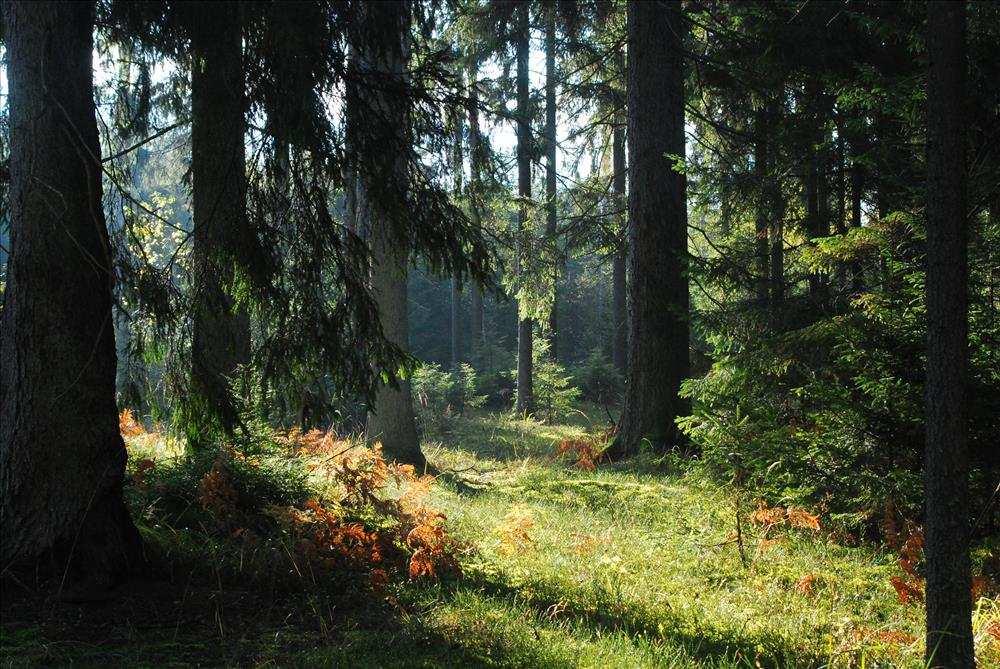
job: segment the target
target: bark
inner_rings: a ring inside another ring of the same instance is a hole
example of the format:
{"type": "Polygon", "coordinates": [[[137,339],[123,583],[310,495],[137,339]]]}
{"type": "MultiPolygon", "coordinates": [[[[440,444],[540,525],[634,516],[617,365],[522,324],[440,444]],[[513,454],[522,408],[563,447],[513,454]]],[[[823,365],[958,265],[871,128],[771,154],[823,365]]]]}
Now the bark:
{"type": "Polygon", "coordinates": [[[554,8],[550,8],[547,13],[546,22],[546,163],[546,237],[553,250],[552,287],[552,304],[549,316],[549,326],[551,346],[550,353],[553,360],[558,360],[558,336],[557,317],[559,292],[558,288],[560,264],[560,253],[557,234],[556,192],[557,188],[556,157],[557,140],[556,133],[556,80],[555,61],[556,39],[555,16],[554,8]]]}
{"type": "MultiPolygon", "coordinates": [[[[471,221],[478,229],[482,225],[480,208],[482,199],[481,184],[481,175],[483,161],[479,122],[477,70],[471,67],[470,76],[470,90],[468,115],[469,135],[470,173],[469,196],[471,221]]],[[[472,290],[470,323],[472,346],[477,364],[481,364],[480,356],[485,345],[484,320],[484,306],[482,286],[477,283],[472,290]]]]}
{"type": "Polygon", "coordinates": [[[647,440],[656,451],[674,447],[681,441],[674,419],[687,411],[686,402],[677,396],[681,381],[689,375],[689,289],[687,275],[687,219],[684,174],[675,170],[671,156],[685,156],[684,103],[684,78],[682,52],[684,22],[679,3],[632,2],[627,3],[628,59],[628,137],[630,162],[629,217],[630,323],[628,383],[624,408],[613,453],[620,456],[635,452],[641,443],[647,440]]]}
{"type": "MultiPolygon", "coordinates": [[[[377,303],[383,335],[404,352],[408,347],[407,275],[410,249],[392,234],[391,216],[398,213],[384,210],[381,202],[368,195],[379,190],[372,184],[366,184],[364,175],[359,174],[356,206],[360,225],[368,229],[373,261],[372,290],[377,303]]],[[[369,440],[381,442],[385,458],[413,465],[420,471],[426,469],[426,461],[421,451],[416,428],[410,379],[401,377],[395,387],[386,384],[378,388],[369,416],[367,434],[369,440]]],[[[409,58],[408,30],[411,15],[409,1],[368,3],[361,7],[360,18],[365,23],[364,40],[380,40],[379,44],[357,44],[357,56],[363,68],[398,77],[405,76],[409,58]]],[[[403,134],[392,144],[400,151],[409,146],[410,118],[407,102],[382,88],[366,87],[362,81],[357,90],[358,113],[385,120],[386,127],[403,134]]],[[[392,177],[400,185],[408,181],[409,160],[401,154],[394,159],[392,177]]],[[[372,174],[376,171],[361,171],[372,174]]]]}
{"type": "Polygon", "coordinates": [[[974,668],[969,540],[968,453],[965,387],[968,350],[968,292],[965,134],[965,2],[928,2],[928,38],[929,61],[928,84],[927,185],[926,199],[928,252],[926,286],[928,324],[926,393],[925,518],[927,664],[931,667],[974,668]]]}
{"type": "Polygon", "coordinates": [[[61,586],[77,583],[104,589],[142,563],[141,540],[121,496],[127,454],[119,431],[115,393],[116,358],[112,312],[113,268],[106,222],[102,207],[102,176],[93,91],[93,2],[5,2],[4,8],[9,83],[11,243],[0,337],[0,567],[50,564],[61,586]]]}
{"type": "MultiPolygon", "coordinates": [[[[613,360],[616,369],[624,375],[627,370],[628,341],[627,286],[626,270],[628,247],[623,241],[622,248],[617,250],[613,257],[612,280],[612,309],[614,321],[613,360]]],[[[627,221],[627,216],[623,212],[627,206],[626,195],[626,142],[624,125],[627,121],[622,112],[616,115],[616,124],[613,131],[613,144],[612,149],[614,206],[620,220],[627,221]]],[[[624,73],[624,58],[619,54],[619,69],[624,73]]]]}
{"type": "MultiPolygon", "coordinates": [[[[373,272],[372,289],[378,305],[383,334],[392,343],[405,349],[408,343],[407,292],[407,279],[408,251],[399,247],[390,237],[385,226],[373,220],[371,241],[373,258],[373,272]]],[[[397,387],[386,385],[378,389],[368,420],[367,436],[369,440],[381,442],[384,456],[388,459],[414,465],[420,472],[426,468],[426,461],[421,451],[417,433],[409,377],[398,380],[397,387]]]]}
{"type": "MultiPolygon", "coordinates": [[[[517,150],[519,207],[518,212],[518,247],[515,252],[516,272],[520,274],[520,264],[525,238],[530,234],[528,202],[531,196],[530,132],[528,72],[529,38],[528,3],[522,3],[518,10],[517,69],[517,150]]],[[[519,304],[518,329],[517,383],[516,412],[523,414],[531,413],[534,409],[533,374],[533,319],[523,316],[524,308],[519,304]]]]}
{"type": "Polygon", "coordinates": [[[240,367],[250,360],[250,334],[248,314],[234,299],[235,268],[240,256],[239,249],[251,241],[246,209],[245,110],[241,12],[238,3],[214,2],[201,5],[196,23],[190,27],[192,49],[191,96],[192,114],[192,175],[194,300],[192,324],[192,375],[189,402],[191,413],[188,420],[189,442],[196,448],[204,446],[218,433],[230,438],[239,422],[239,411],[232,389],[240,367]]]}

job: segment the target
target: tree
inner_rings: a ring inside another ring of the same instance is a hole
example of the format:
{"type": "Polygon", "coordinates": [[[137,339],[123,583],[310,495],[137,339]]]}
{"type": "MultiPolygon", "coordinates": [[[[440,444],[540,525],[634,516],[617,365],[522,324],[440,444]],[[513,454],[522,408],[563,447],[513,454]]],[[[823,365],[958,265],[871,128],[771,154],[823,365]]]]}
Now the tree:
{"type": "MultiPolygon", "coordinates": [[[[359,226],[369,228],[372,259],[372,290],[377,304],[382,331],[387,340],[401,350],[406,350],[408,343],[407,273],[410,249],[408,239],[401,239],[392,223],[395,213],[389,210],[392,205],[380,196],[383,186],[375,181],[376,173],[392,171],[398,184],[407,183],[405,173],[410,167],[409,157],[403,152],[411,137],[405,92],[398,94],[408,66],[410,18],[409,1],[399,1],[358,5],[361,24],[355,34],[358,66],[370,79],[355,87],[360,103],[358,113],[376,118],[397,135],[386,156],[361,156],[360,160],[368,162],[358,175],[357,209],[369,218],[359,226]]],[[[368,438],[380,441],[387,458],[423,469],[427,466],[417,436],[410,381],[405,375],[393,383],[383,384],[377,389],[368,420],[368,438]]]]}
{"type": "MultiPolygon", "coordinates": [[[[517,227],[517,244],[515,250],[515,272],[520,275],[526,237],[530,235],[529,201],[531,197],[531,143],[528,59],[530,30],[529,17],[529,3],[524,2],[518,7],[516,44],[517,60],[517,144],[518,190],[519,201],[517,227]]],[[[517,412],[523,414],[532,412],[534,408],[533,375],[533,337],[534,319],[525,314],[526,306],[519,304],[518,326],[517,377],[517,412]]]]}
{"type": "Polygon", "coordinates": [[[974,666],[971,614],[968,499],[969,464],[964,390],[968,360],[968,292],[965,130],[965,2],[928,2],[927,42],[930,62],[927,83],[927,256],[926,296],[928,324],[925,405],[926,445],[924,478],[926,511],[925,550],[927,559],[926,648],[928,666],[953,669],[974,666]]]}
{"type": "MultiPolygon", "coordinates": [[[[469,131],[470,182],[468,190],[470,218],[476,229],[482,230],[482,172],[484,160],[484,149],[480,132],[479,118],[478,77],[478,67],[474,64],[469,67],[468,123],[469,131]]],[[[470,318],[471,342],[476,364],[482,364],[480,357],[485,344],[483,286],[477,282],[473,286],[470,309],[471,313],[470,318]]]]}
{"type": "Polygon", "coordinates": [[[613,452],[618,457],[634,452],[642,441],[649,441],[658,451],[676,445],[679,437],[674,418],[686,412],[678,393],[681,381],[689,375],[689,291],[687,275],[687,220],[684,173],[678,163],[685,157],[684,100],[684,79],[682,55],[684,20],[678,2],[631,2],[627,6],[628,60],[627,96],[629,172],[629,263],[631,307],[629,321],[629,369],[625,403],[613,452]]]}
{"type": "MultiPolygon", "coordinates": [[[[461,307],[462,297],[462,288],[458,276],[452,276],[451,281],[450,321],[451,329],[451,368],[457,371],[464,358],[462,311],[461,307]]],[[[463,195],[464,168],[463,145],[464,121],[464,110],[459,109],[454,112],[454,138],[452,162],[453,178],[453,191],[456,202],[460,202],[463,195]]]]}
{"type": "Polygon", "coordinates": [[[250,360],[250,331],[248,314],[235,298],[237,251],[252,239],[246,212],[245,108],[241,5],[237,3],[217,2],[202,4],[189,18],[192,53],[191,82],[191,157],[193,222],[193,280],[191,397],[186,399],[192,412],[186,423],[193,446],[202,445],[212,429],[230,437],[240,417],[231,388],[240,367],[250,360]]]}
{"type": "Polygon", "coordinates": [[[142,561],[141,540],[121,496],[127,454],[119,430],[115,394],[116,358],[112,317],[113,261],[102,204],[102,171],[94,101],[92,68],[94,5],[86,2],[4,2],[10,89],[11,248],[0,331],[0,557],[4,568],[23,561],[38,565],[48,555],[62,584],[73,581],[104,589],[142,561]]]}
{"type": "MultiPolygon", "coordinates": [[[[627,245],[623,244],[614,254],[612,273],[612,313],[614,320],[613,360],[616,370],[623,374],[627,371],[628,349],[627,278],[627,245]]],[[[627,175],[625,126],[627,122],[623,104],[615,115],[615,123],[612,133],[614,207],[621,220],[625,220],[622,210],[626,209],[626,179],[627,175]]],[[[624,55],[619,53],[616,59],[616,70],[624,73],[625,69],[624,55]]]]}
{"type": "Polygon", "coordinates": [[[547,8],[545,20],[545,43],[546,77],[545,89],[546,109],[545,141],[546,153],[546,223],[545,232],[547,243],[551,245],[553,261],[552,276],[552,303],[549,316],[550,353],[553,360],[558,360],[558,328],[559,266],[560,262],[557,232],[557,208],[556,204],[557,184],[556,157],[557,153],[556,100],[556,45],[555,6],[547,8]]]}

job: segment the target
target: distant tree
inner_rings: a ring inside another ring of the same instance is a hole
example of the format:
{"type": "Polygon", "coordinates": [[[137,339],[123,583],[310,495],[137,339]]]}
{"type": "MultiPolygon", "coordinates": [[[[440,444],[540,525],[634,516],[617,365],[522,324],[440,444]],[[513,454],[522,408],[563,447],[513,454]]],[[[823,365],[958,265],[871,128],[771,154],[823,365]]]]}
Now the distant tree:
{"type": "MultiPolygon", "coordinates": [[[[468,124],[469,141],[468,146],[470,169],[470,180],[468,190],[470,219],[477,229],[482,229],[482,174],[485,150],[482,139],[479,120],[478,67],[472,64],[469,68],[468,124]]],[[[476,364],[482,364],[480,357],[485,345],[483,287],[476,281],[472,290],[470,310],[470,323],[471,345],[476,364]]]]}
{"type": "Polygon", "coordinates": [[[4,2],[3,11],[10,92],[11,245],[0,330],[0,561],[4,569],[18,563],[54,566],[61,585],[70,582],[104,590],[142,561],[141,540],[121,496],[127,454],[119,430],[115,393],[116,358],[112,314],[112,256],[102,204],[102,168],[93,94],[94,4],[87,2],[4,2]]]}
{"type": "Polygon", "coordinates": [[[929,666],[956,669],[974,666],[969,541],[969,464],[965,390],[968,361],[968,285],[965,135],[966,113],[965,2],[928,2],[927,38],[929,61],[927,85],[927,266],[926,289],[928,327],[927,336],[925,494],[925,548],[927,560],[926,631],[926,659],[929,666]]]}
{"type": "MultiPolygon", "coordinates": [[[[464,325],[462,317],[462,287],[458,276],[452,276],[451,281],[450,318],[451,368],[457,370],[460,364],[465,361],[464,340],[464,325]]],[[[459,108],[453,113],[454,135],[452,162],[453,182],[453,192],[456,202],[461,202],[464,194],[464,109],[459,108]]]]}
{"type": "Polygon", "coordinates": [[[557,104],[556,39],[556,20],[555,7],[551,6],[545,10],[545,103],[546,119],[545,125],[546,189],[545,209],[546,215],[545,235],[547,243],[551,246],[553,259],[552,276],[552,303],[549,315],[550,354],[553,360],[558,360],[558,317],[560,252],[557,231],[557,168],[556,164],[557,148],[557,137],[556,108],[557,104]]]}
{"type": "Polygon", "coordinates": [[[683,167],[676,164],[685,157],[683,41],[685,22],[679,2],[629,2],[627,6],[628,70],[627,92],[629,164],[629,263],[631,307],[629,318],[629,359],[626,396],[618,434],[611,452],[620,457],[634,452],[644,440],[659,451],[676,445],[680,436],[673,419],[686,413],[684,403],[678,396],[681,381],[690,373],[689,334],[689,291],[687,273],[687,215],[683,167]]]}
{"type": "Polygon", "coordinates": [[[191,444],[198,447],[207,436],[206,431],[217,430],[230,437],[240,417],[231,389],[241,365],[250,362],[250,322],[246,309],[236,301],[238,277],[234,271],[238,249],[254,237],[247,220],[247,184],[245,150],[246,115],[242,6],[239,2],[201,3],[186,14],[192,49],[191,80],[191,159],[193,226],[192,368],[190,395],[183,400],[193,412],[186,422],[191,444]]]}
{"type": "MultiPolygon", "coordinates": [[[[621,242],[613,257],[612,276],[612,313],[614,321],[614,332],[612,348],[612,357],[615,368],[622,374],[626,373],[628,361],[627,265],[628,252],[626,243],[621,242]]],[[[619,104],[613,119],[614,125],[612,132],[612,155],[614,207],[620,221],[626,221],[627,200],[626,195],[627,166],[626,159],[626,128],[627,120],[624,104],[619,104]]],[[[616,70],[625,73],[625,55],[620,51],[615,58],[616,70]]]]}
{"type": "MultiPolygon", "coordinates": [[[[529,200],[531,196],[531,151],[532,140],[530,123],[529,66],[530,25],[529,18],[529,3],[524,2],[516,9],[517,111],[517,148],[518,198],[517,247],[515,251],[515,272],[521,274],[525,241],[530,232],[529,200]]],[[[531,413],[534,409],[533,374],[533,341],[534,319],[524,313],[526,307],[519,304],[517,363],[517,393],[516,410],[520,413],[531,413]]]]}

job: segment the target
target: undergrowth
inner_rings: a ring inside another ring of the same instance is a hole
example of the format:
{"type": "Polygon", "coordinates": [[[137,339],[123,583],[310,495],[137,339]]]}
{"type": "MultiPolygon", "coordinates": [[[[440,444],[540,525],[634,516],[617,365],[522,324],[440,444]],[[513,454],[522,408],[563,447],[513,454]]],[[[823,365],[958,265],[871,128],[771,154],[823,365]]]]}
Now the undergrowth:
{"type": "MultiPolygon", "coordinates": [[[[596,411],[571,413],[565,423],[549,423],[469,410],[426,439],[423,449],[441,474],[435,479],[389,463],[355,439],[318,431],[271,434],[248,453],[226,448],[190,456],[167,435],[147,432],[131,417],[122,416],[130,452],[128,498],[158,572],[147,586],[132,585],[128,595],[85,625],[79,609],[33,601],[10,605],[6,591],[1,653],[5,667],[105,663],[150,666],[273,664],[283,666],[803,667],[922,666],[922,558],[919,528],[908,524],[884,528],[891,541],[882,546],[846,536],[837,521],[811,508],[766,505],[746,491],[722,486],[678,458],[644,455],[625,463],[608,463],[601,454],[610,437],[596,411]]],[[[977,582],[974,631],[981,667],[1000,664],[1000,607],[993,584],[985,576],[977,582]]],[[[989,560],[989,547],[979,547],[975,560],[980,574],[989,560]]]]}

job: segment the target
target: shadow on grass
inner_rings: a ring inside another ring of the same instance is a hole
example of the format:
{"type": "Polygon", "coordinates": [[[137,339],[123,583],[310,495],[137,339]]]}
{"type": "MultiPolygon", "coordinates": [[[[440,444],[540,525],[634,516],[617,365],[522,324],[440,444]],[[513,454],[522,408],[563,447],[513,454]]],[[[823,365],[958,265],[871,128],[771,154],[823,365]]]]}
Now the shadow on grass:
{"type": "Polygon", "coordinates": [[[0,601],[0,667],[103,666],[178,667],[194,666],[366,666],[389,667],[488,666],[479,657],[447,639],[405,620],[410,615],[369,590],[352,586],[349,574],[331,574],[329,582],[313,588],[284,574],[243,578],[218,570],[209,562],[174,561],[168,564],[158,560],[159,572],[155,578],[137,579],[124,584],[106,601],[78,604],[56,601],[46,584],[4,579],[0,601]]]}
{"type": "Polygon", "coordinates": [[[738,666],[783,668],[792,667],[824,667],[829,659],[801,646],[791,644],[776,635],[753,636],[719,628],[670,611],[654,610],[633,603],[625,604],[603,591],[595,598],[584,592],[555,591],[548,583],[534,582],[518,587],[490,578],[471,576],[452,586],[453,595],[465,587],[497,600],[528,605],[540,619],[555,622],[562,620],[573,621],[597,633],[621,633],[630,637],[656,641],[681,649],[691,658],[716,663],[732,663],[738,666]]]}

